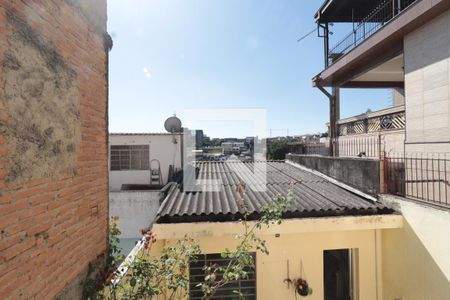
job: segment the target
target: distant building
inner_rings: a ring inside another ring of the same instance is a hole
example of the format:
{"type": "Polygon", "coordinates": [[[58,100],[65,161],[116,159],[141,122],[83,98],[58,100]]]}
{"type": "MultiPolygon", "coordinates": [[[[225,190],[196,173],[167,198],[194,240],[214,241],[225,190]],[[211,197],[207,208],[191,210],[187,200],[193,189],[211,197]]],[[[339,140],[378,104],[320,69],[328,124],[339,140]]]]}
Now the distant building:
{"type": "Polygon", "coordinates": [[[254,141],[254,137],[250,136],[251,137],[246,137],[245,140],[246,143],[250,143],[254,141]]]}
{"type": "Polygon", "coordinates": [[[246,149],[245,142],[242,142],[234,141],[232,142],[223,142],[221,145],[223,149],[223,153],[227,154],[228,153],[240,153],[240,151],[242,151],[246,149]]]}
{"type": "Polygon", "coordinates": [[[109,141],[110,145],[109,176],[110,177],[109,184],[111,192],[121,190],[123,185],[132,184],[143,184],[152,185],[156,188],[160,187],[168,183],[170,169],[177,170],[181,170],[182,152],[182,133],[173,134],[167,133],[111,133],[109,141]]]}
{"type": "Polygon", "coordinates": [[[203,130],[195,130],[195,135],[196,147],[199,148],[203,146],[204,134],[203,130]]]}
{"type": "Polygon", "coordinates": [[[120,244],[126,254],[132,248],[141,235],[137,228],[148,226],[153,221],[159,208],[160,201],[168,188],[167,184],[170,180],[171,173],[181,170],[181,140],[183,135],[179,133],[174,134],[166,133],[112,133],[109,137],[109,150],[110,155],[109,162],[109,206],[110,216],[119,216],[119,223],[122,233],[119,238],[120,244]]]}
{"type": "Polygon", "coordinates": [[[223,148],[223,153],[229,153],[233,151],[233,142],[224,142],[221,144],[222,150],[223,148]]]}

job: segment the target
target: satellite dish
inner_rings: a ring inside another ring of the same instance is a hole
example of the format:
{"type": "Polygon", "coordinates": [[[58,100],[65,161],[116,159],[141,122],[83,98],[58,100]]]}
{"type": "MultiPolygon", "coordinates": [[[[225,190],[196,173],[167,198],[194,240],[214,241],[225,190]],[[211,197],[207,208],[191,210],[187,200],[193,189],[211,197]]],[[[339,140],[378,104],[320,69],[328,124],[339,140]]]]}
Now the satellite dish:
{"type": "Polygon", "coordinates": [[[181,120],[174,115],[175,116],[170,117],[165,121],[164,126],[167,131],[171,133],[177,132],[181,132],[182,130],[182,125],[181,120]]]}

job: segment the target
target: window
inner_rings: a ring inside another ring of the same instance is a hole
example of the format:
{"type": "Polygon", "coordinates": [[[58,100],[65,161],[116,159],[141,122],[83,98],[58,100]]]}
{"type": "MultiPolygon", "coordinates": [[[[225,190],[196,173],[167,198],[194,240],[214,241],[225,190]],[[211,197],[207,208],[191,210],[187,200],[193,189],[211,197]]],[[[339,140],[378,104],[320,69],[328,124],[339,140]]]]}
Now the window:
{"type": "Polygon", "coordinates": [[[149,170],[149,145],[112,145],[110,151],[110,170],[149,170]]]}
{"type": "MultiPolygon", "coordinates": [[[[206,265],[216,264],[221,265],[226,265],[231,260],[222,258],[220,254],[207,254],[197,256],[197,261],[190,263],[189,272],[190,280],[189,299],[193,300],[198,299],[202,299],[203,294],[200,287],[196,285],[203,282],[205,274],[203,267],[206,265]]],[[[209,299],[222,300],[239,299],[239,296],[234,291],[239,291],[245,295],[245,299],[249,300],[256,299],[256,277],[255,270],[248,270],[248,278],[230,282],[230,283],[218,289],[215,295],[209,299]]],[[[253,258],[256,266],[256,257],[254,253],[252,253],[253,258]]]]}
{"type": "Polygon", "coordinates": [[[324,300],[350,300],[355,299],[353,287],[354,276],[352,274],[355,272],[353,263],[355,255],[357,255],[357,249],[354,250],[350,249],[338,249],[334,250],[325,250],[323,254],[324,264],[324,300]]]}

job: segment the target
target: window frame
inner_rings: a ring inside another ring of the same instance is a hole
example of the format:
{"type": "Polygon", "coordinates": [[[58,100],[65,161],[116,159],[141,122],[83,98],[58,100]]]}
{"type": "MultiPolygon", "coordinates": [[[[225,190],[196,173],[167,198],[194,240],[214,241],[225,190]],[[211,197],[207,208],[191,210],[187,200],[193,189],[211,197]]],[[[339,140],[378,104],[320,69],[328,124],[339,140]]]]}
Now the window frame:
{"type": "Polygon", "coordinates": [[[141,144],[137,144],[135,145],[110,145],[110,171],[122,171],[145,170],[150,170],[150,149],[149,145],[141,144]]]}
{"type": "MultiPolygon", "coordinates": [[[[239,295],[233,292],[235,290],[243,291],[247,290],[254,291],[254,293],[244,294],[248,300],[257,300],[257,263],[256,252],[249,252],[253,257],[255,267],[253,271],[249,271],[249,278],[236,281],[233,281],[232,284],[238,284],[238,287],[227,287],[227,285],[218,289],[218,292],[222,291],[223,293],[224,290],[229,292],[229,294],[217,294],[209,299],[215,300],[230,299],[239,299],[239,295]],[[244,286],[240,285],[244,282],[244,286]]],[[[208,253],[204,254],[197,255],[197,260],[194,262],[196,270],[200,270],[204,266],[208,264],[220,261],[225,263],[231,260],[226,258],[222,258],[220,253],[208,253]]],[[[193,277],[200,277],[204,274],[197,274],[193,275],[192,269],[192,262],[189,265],[189,289],[188,294],[190,300],[198,300],[203,298],[200,296],[192,295],[192,293],[201,292],[201,288],[195,286],[202,281],[198,280],[192,280],[193,277]],[[196,287],[193,291],[192,287],[196,287]]]]}

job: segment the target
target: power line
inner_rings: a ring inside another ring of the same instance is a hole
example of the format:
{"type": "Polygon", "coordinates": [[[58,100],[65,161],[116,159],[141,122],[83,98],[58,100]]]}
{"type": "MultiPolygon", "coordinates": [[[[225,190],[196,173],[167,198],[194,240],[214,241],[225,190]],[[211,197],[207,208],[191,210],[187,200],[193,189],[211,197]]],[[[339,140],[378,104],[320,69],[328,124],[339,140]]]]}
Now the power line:
{"type": "Polygon", "coordinates": [[[299,38],[297,41],[298,42],[302,41],[304,39],[316,31],[316,28],[315,28],[308,33],[299,38]]]}

